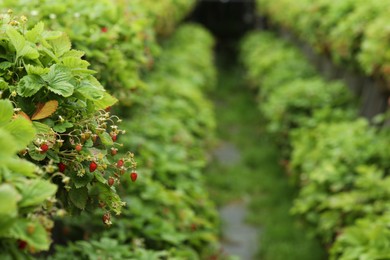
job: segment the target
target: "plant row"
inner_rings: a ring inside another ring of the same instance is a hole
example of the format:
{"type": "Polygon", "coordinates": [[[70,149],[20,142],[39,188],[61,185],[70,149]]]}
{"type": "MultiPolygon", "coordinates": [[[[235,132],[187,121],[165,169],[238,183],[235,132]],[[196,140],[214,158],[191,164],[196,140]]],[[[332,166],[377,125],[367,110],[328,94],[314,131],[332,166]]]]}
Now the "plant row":
{"type": "Polygon", "coordinates": [[[310,44],[319,51],[331,57],[337,63],[342,66],[361,70],[366,74],[377,78],[384,81],[388,90],[390,87],[390,60],[389,56],[390,42],[388,39],[388,31],[386,27],[389,22],[389,18],[387,12],[390,6],[390,1],[386,0],[362,1],[348,0],[344,1],[310,0],[299,1],[281,0],[276,1],[262,0],[257,0],[258,9],[261,14],[266,16],[274,23],[293,32],[304,41],[310,44]]]}
{"type": "Polygon", "coordinates": [[[381,130],[369,125],[365,119],[358,118],[356,110],[357,102],[342,83],[337,81],[324,81],[295,47],[267,32],[256,32],[246,37],[241,46],[241,58],[246,68],[249,82],[259,90],[259,108],[268,121],[268,130],[274,134],[283,154],[282,162],[293,183],[298,187],[299,191],[291,211],[312,227],[313,232],[329,250],[331,259],[385,259],[390,257],[390,251],[387,245],[390,241],[389,232],[385,227],[389,218],[389,208],[388,175],[390,150],[386,144],[389,132],[385,129],[381,130]]]}
{"type": "MultiPolygon", "coordinates": [[[[158,259],[168,254],[176,247],[188,255],[190,251],[194,259],[204,246],[205,241],[214,241],[215,213],[201,187],[200,172],[204,163],[203,157],[204,139],[212,129],[212,113],[201,93],[201,88],[212,82],[212,38],[200,28],[190,27],[178,35],[192,36],[195,42],[201,40],[205,44],[194,47],[204,50],[198,63],[191,63],[189,58],[181,57],[180,71],[174,76],[173,65],[168,63],[171,57],[162,55],[159,69],[150,73],[160,48],[155,40],[156,28],[164,8],[149,10],[148,1],[94,1],[65,1],[4,1],[2,6],[13,9],[1,15],[0,99],[1,153],[0,182],[1,197],[0,252],[3,259],[25,259],[39,252],[48,250],[53,236],[56,243],[99,237],[100,240],[77,242],[58,251],[54,258],[60,258],[72,253],[83,259],[93,259],[104,252],[114,258],[158,259]],[[116,110],[124,119],[123,127],[118,124],[123,120],[109,112],[118,99],[121,108],[116,110]],[[186,124],[182,125],[167,117],[175,118],[182,111],[186,124]],[[138,158],[142,173],[140,178],[133,151],[141,154],[138,158]],[[198,120],[192,120],[193,110],[208,117],[198,120]],[[188,73],[206,65],[211,67],[196,73],[188,73]],[[107,227],[115,223],[117,228],[103,229],[103,222],[107,227]],[[205,217],[197,215],[202,210],[209,212],[205,217]],[[113,221],[112,214],[125,216],[113,221]],[[126,138],[125,132],[135,133],[126,138]],[[172,145],[168,140],[174,140],[176,145],[172,145]],[[177,110],[170,110],[175,103],[177,110]],[[170,77],[176,80],[167,83],[170,77]],[[184,148],[181,142],[188,144],[184,148]],[[157,250],[149,251],[142,248],[157,250]]],[[[189,11],[194,1],[167,1],[161,1],[175,14],[168,23],[170,33],[175,23],[189,11]]],[[[171,41],[180,45],[179,36],[171,41]]]]}

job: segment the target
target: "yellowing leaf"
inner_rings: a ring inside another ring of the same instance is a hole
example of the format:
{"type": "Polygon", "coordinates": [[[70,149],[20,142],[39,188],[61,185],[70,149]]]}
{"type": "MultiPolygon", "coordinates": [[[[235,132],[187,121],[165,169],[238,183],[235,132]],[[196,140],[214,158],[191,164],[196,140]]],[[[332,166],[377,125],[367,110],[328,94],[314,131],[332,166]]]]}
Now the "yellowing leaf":
{"type": "Polygon", "coordinates": [[[58,101],[54,100],[50,100],[52,101],[49,101],[44,104],[40,104],[35,112],[31,118],[33,120],[37,120],[49,117],[51,115],[57,110],[58,106],[58,101]]]}

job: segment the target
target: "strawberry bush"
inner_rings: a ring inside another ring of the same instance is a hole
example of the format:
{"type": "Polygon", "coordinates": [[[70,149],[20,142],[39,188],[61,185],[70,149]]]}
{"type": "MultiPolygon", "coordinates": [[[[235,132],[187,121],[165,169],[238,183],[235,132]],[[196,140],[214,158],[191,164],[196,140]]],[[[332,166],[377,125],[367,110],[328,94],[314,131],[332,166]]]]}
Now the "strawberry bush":
{"type": "MultiPolygon", "coordinates": [[[[329,251],[331,259],[386,259],[390,256],[387,246],[390,240],[385,226],[388,220],[388,175],[390,151],[387,146],[388,130],[378,128],[369,124],[366,119],[358,118],[356,111],[356,103],[344,85],[339,82],[328,82],[319,77],[294,47],[269,33],[264,32],[250,34],[244,41],[241,48],[241,58],[248,72],[247,76],[251,85],[259,89],[259,108],[269,122],[268,129],[271,133],[276,134],[276,140],[280,145],[286,171],[298,189],[291,212],[299,217],[312,228],[312,233],[318,237],[329,251]],[[295,72],[292,68],[295,63],[295,72]]],[[[378,123],[387,116],[381,115],[373,121],[378,123]]]]}
{"type": "Polygon", "coordinates": [[[282,0],[278,1],[258,0],[257,2],[259,12],[268,18],[272,23],[289,30],[295,33],[299,38],[313,46],[318,51],[332,58],[336,62],[344,66],[359,70],[370,76],[382,81],[387,89],[389,88],[389,80],[390,76],[388,52],[389,48],[389,42],[387,38],[388,32],[386,28],[388,21],[387,11],[390,5],[388,0],[383,1],[379,0],[371,1],[355,1],[351,0],[345,1],[310,0],[298,1],[282,0]]]}
{"type": "MultiPolygon", "coordinates": [[[[83,236],[91,237],[92,241],[97,241],[103,236],[119,241],[119,245],[135,243],[151,252],[164,252],[179,259],[203,259],[217,250],[217,214],[203,187],[202,172],[206,162],[204,151],[207,144],[207,140],[211,138],[215,123],[210,103],[206,100],[201,91],[211,87],[215,74],[212,62],[213,39],[201,26],[191,25],[183,25],[163,44],[161,55],[156,62],[155,68],[145,80],[150,88],[149,96],[145,96],[144,103],[133,108],[134,113],[130,120],[123,123],[123,127],[132,134],[132,138],[123,140],[125,147],[134,147],[141,175],[135,187],[129,180],[122,183],[122,197],[130,207],[124,208],[119,220],[115,221],[110,229],[104,229],[96,219],[92,224],[89,216],[84,214],[75,221],[69,218],[64,225],[72,231],[83,229],[83,236]],[[201,50],[203,54],[196,60],[190,59],[194,49],[201,50]]],[[[99,217],[99,209],[95,214],[99,217]]],[[[74,255],[74,251],[68,253],[74,255]]]]}

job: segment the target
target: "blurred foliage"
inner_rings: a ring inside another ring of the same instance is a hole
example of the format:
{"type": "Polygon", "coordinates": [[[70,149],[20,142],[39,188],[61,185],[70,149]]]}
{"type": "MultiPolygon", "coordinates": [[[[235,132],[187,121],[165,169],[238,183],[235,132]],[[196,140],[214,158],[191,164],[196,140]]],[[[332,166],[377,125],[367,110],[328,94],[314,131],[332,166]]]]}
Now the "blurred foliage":
{"type": "Polygon", "coordinates": [[[300,1],[282,0],[275,1],[267,0],[257,0],[258,9],[261,14],[268,17],[271,22],[276,25],[294,32],[300,39],[311,44],[314,48],[320,52],[330,56],[338,63],[344,66],[360,69],[368,75],[385,81],[387,88],[390,88],[390,41],[388,36],[389,32],[388,26],[389,20],[388,11],[390,7],[390,0],[375,0],[371,1],[357,0],[332,1],[326,0],[304,0],[300,1]]]}
{"type": "Polygon", "coordinates": [[[296,56],[291,45],[267,33],[252,33],[243,41],[241,57],[248,72],[249,82],[260,90],[259,105],[262,114],[269,120],[268,131],[278,134],[276,140],[282,149],[285,168],[291,180],[300,189],[292,208],[292,213],[298,216],[313,228],[313,232],[329,250],[332,259],[376,259],[386,259],[390,257],[388,248],[389,240],[386,231],[379,229],[386,221],[389,208],[388,175],[390,151],[386,142],[389,133],[387,129],[378,129],[371,125],[364,119],[357,118],[356,103],[344,85],[339,82],[328,82],[312,74],[312,69],[307,69],[311,65],[297,65],[297,69],[302,68],[308,72],[288,70],[287,64],[302,64],[303,56],[296,56]],[[261,57],[261,61],[257,61],[254,56],[261,57]],[[272,79],[278,77],[280,72],[281,77],[277,80],[272,79]]]}

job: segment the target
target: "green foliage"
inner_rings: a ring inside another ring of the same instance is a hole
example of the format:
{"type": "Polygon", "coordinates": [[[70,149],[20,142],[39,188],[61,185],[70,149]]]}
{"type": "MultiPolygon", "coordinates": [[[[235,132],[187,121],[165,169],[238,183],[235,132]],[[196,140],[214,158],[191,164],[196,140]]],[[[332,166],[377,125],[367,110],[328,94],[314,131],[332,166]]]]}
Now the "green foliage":
{"type": "Polygon", "coordinates": [[[388,30],[384,29],[389,21],[387,11],[390,5],[390,1],[386,0],[376,0],[372,1],[356,0],[337,1],[319,0],[314,1],[310,0],[299,1],[283,0],[274,1],[266,0],[257,0],[258,9],[261,14],[266,16],[273,22],[280,26],[291,30],[303,40],[309,43],[320,52],[330,56],[337,62],[343,65],[359,69],[363,71],[368,75],[385,79],[388,88],[390,77],[389,56],[388,51],[389,49],[388,30]]]}
{"type": "Polygon", "coordinates": [[[0,144],[2,148],[0,153],[0,247],[2,254],[14,257],[22,257],[23,253],[16,250],[18,243],[27,243],[29,249],[34,251],[47,250],[50,244],[50,239],[48,234],[45,229],[49,228],[52,224],[45,214],[47,210],[50,210],[46,203],[53,199],[57,189],[56,185],[51,184],[48,180],[42,179],[37,168],[31,163],[17,157],[16,153],[24,148],[35,137],[35,131],[32,124],[23,118],[13,118],[14,113],[12,103],[7,100],[0,100],[0,144]]]}
{"type": "MultiPolygon", "coordinates": [[[[276,140],[281,144],[283,155],[290,160],[284,161],[287,172],[299,189],[291,211],[313,227],[313,232],[330,250],[332,259],[385,259],[389,257],[387,232],[380,228],[385,224],[389,198],[388,186],[389,150],[386,144],[389,132],[385,129],[379,130],[371,126],[365,119],[357,119],[353,101],[345,86],[337,82],[327,82],[318,77],[308,76],[303,72],[293,72],[289,74],[283,65],[298,60],[287,50],[292,47],[269,35],[258,33],[247,37],[242,46],[243,63],[248,67],[250,80],[265,94],[260,94],[260,109],[269,121],[268,130],[282,135],[276,140]],[[257,63],[250,53],[262,57],[263,61],[257,63]],[[272,80],[280,72],[280,80],[272,80]]],[[[320,2],[325,6],[331,2],[320,2]]]]}
{"type": "Polygon", "coordinates": [[[128,206],[122,209],[122,213],[109,229],[103,229],[100,223],[101,210],[95,211],[94,217],[83,213],[77,220],[67,219],[64,224],[73,232],[82,230],[80,237],[87,236],[97,239],[101,237],[109,237],[118,241],[119,245],[125,245],[134,240],[142,240],[146,250],[167,251],[172,259],[203,259],[214,253],[217,248],[217,213],[204,188],[202,172],[206,162],[204,151],[208,141],[213,135],[215,124],[211,105],[205,98],[201,90],[212,87],[215,73],[212,61],[212,38],[201,26],[183,25],[163,46],[161,56],[156,62],[155,69],[145,80],[149,87],[144,93],[143,102],[124,112],[131,115],[130,120],[122,123],[125,130],[132,133],[132,138],[122,139],[126,148],[131,148],[137,156],[139,177],[136,183],[123,179],[119,191],[128,206]],[[192,61],[193,50],[199,50],[200,55],[198,60],[192,61]]]}

